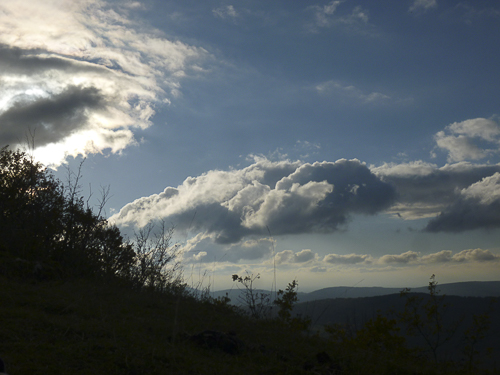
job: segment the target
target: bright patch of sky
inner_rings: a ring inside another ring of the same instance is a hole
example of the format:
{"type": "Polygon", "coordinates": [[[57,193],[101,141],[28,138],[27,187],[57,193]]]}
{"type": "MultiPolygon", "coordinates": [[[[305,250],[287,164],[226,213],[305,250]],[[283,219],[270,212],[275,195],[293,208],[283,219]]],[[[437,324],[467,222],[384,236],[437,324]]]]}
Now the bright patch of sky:
{"type": "Polygon", "coordinates": [[[74,170],[85,156],[83,179],[94,187],[111,184],[110,219],[128,233],[149,223],[162,220],[176,227],[177,240],[182,244],[186,277],[195,285],[202,274],[214,288],[231,287],[231,273],[261,273],[261,287],[270,287],[276,266],[279,288],[297,277],[303,291],[337,285],[424,286],[432,273],[442,282],[498,279],[500,226],[500,123],[498,66],[500,37],[500,5],[490,1],[388,0],[380,2],[348,0],[311,2],[271,1],[139,1],[69,0],[27,1],[3,0],[0,5],[0,143],[15,147],[34,135],[36,157],[57,169],[56,176],[65,179],[64,163],[74,170]]]}

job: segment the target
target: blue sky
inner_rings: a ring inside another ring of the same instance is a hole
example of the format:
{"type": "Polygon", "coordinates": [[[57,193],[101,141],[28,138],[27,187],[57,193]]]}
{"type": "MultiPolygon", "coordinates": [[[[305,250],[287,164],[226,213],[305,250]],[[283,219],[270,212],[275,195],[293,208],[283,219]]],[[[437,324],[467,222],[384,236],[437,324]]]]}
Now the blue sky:
{"type": "Polygon", "coordinates": [[[424,285],[433,273],[440,281],[497,280],[500,261],[500,158],[499,75],[500,5],[495,1],[398,0],[370,1],[157,1],[50,0],[45,2],[4,0],[0,6],[0,144],[21,145],[29,132],[35,133],[36,157],[56,169],[56,176],[64,180],[67,166],[75,170],[83,158],[84,191],[110,185],[112,194],[106,213],[126,234],[158,219],[175,226],[187,280],[194,285],[200,282],[218,289],[231,286],[231,273],[261,273],[260,287],[270,287],[275,264],[279,288],[296,277],[303,291],[338,285],[410,287],[424,285]]]}

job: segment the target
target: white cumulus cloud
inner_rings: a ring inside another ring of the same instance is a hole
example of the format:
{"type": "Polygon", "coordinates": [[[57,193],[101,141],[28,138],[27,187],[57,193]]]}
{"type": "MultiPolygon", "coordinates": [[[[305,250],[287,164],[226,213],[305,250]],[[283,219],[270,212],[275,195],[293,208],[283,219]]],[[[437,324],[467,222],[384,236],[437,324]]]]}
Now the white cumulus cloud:
{"type": "Polygon", "coordinates": [[[213,170],[196,177],[190,177],[177,187],[167,187],[163,192],[139,199],[126,205],[116,214],[109,219],[120,226],[132,225],[141,227],[154,220],[166,220],[173,223],[178,230],[188,230],[211,233],[217,243],[237,243],[247,236],[268,234],[269,229],[274,235],[308,233],[328,233],[338,230],[340,226],[345,226],[352,214],[374,214],[389,207],[394,198],[394,189],[371,173],[367,166],[357,160],[348,160],[342,159],[335,162],[321,162],[309,163],[286,161],[273,162],[259,157],[253,164],[242,169],[232,169],[228,171],[213,170]]]}
{"type": "Polygon", "coordinates": [[[455,162],[467,160],[477,160],[485,158],[493,154],[498,153],[500,141],[500,127],[497,122],[490,119],[480,118],[476,118],[450,124],[446,127],[444,131],[439,131],[435,136],[437,147],[448,152],[448,162],[455,162]]]}

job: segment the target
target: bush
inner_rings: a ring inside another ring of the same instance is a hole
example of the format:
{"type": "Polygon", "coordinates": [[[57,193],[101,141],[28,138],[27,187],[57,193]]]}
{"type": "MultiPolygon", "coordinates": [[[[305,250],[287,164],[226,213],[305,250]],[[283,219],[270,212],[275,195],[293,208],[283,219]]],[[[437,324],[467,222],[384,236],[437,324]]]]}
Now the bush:
{"type": "Polygon", "coordinates": [[[136,261],[132,271],[132,277],[134,284],[159,291],[168,291],[182,292],[184,288],[181,265],[177,260],[180,250],[178,245],[171,245],[173,233],[173,228],[167,229],[164,222],[161,222],[159,230],[155,232],[155,225],[150,223],[136,233],[135,236],[134,248],[136,256],[136,261]]]}
{"type": "Polygon", "coordinates": [[[62,187],[41,164],[36,163],[23,152],[19,151],[10,151],[5,147],[0,150],[0,250],[24,260],[47,261],[51,256],[56,243],[60,241],[62,235],[63,219],[65,207],[65,201],[62,187]]]}
{"type": "Polygon", "coordinates": [[[435,362],[438,362],[438,351],[441,347],[452,339],[461,323],[461,320],[446,323],[446,313],[449,307],[445,299],[445,295],[440,295],[437,287],[438,283],[433,274],[428,285],[429,295],[425,298],[417,294],[410,295],[410,289],[406,288],[401,292],[401,296],[406,298],[404,311],[399,316],[399,320],[405,325],[407,332],[411,335],[419,335],[425,342],[435,362]]]}
{"type": "Polygon", "coordinates": [[[298,284],[297,280],[293,280],[287,287],[284,291],[280,289],[277,293],[278,297],[273,303],[278,306],[278,317],[279,321],[280,321],[294,330],[301,331],[306,330],[310,327],[311,322],[310,318],[306,317],[298,316],[292,317],[293,308],[298,300],[297,294],[298,284]]]}
{"type": "Polygon", "coordinates": [[[270,300],[270,295],[267,293],[257,291],[254,287],[254,282],[260,278],[259,274],[255,275],[247,273],[247,276],[239,276],[236,274],[232,275],[233,282],[237,282],[243,285],[242,293],[238,298],[241,304],[247,308],[252,318],[258,319],[267,318],[271,311],[270,300]]]}
{"type": "Polygon", "coordinates": [[[0,272],[22,277],[49,278],[64,278],[89,276],[110,277],[130,277],[136,261],[136,255],[131,244],[126,243],[117,227],[110,225],[101,214],[108,192],[104,191],[96,214],[78,193],[79,172],[73,185],[69,179],[66,188],[48,169],[21,150],[10,150],[7,146],[0,149],[0,252],[4,267],[0,272]]]}

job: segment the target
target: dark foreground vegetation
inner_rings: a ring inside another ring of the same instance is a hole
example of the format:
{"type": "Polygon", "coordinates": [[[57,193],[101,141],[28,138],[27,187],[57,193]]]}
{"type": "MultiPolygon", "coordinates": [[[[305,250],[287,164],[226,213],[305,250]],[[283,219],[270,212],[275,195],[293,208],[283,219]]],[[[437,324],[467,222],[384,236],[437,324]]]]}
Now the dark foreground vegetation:
{"type": "Polygon", "coordinates": [[[207,293],[193,294],[184,284],[177,259],[178,248],[170,243],[172,233],[163,226],[148,226],[137,234],[134,241],[125,240],[117,229],[101,217],[108,193],[104,190],[96,208],[80,196],[80,173],[69,173],[65,183],[55,180],[48,171],[23,152],[2,148],[0,152],[0,354],[10,375],[62,374],[293,374],[466,374],[499,373],[494,367],[485,368],[478,358],[483,349],[479,344],[489,332],[491,318],[487,313],[474,315],[470,327],[460,332],[466,343],[460,360],[451,361],[440,357],[440,347],[452,333],[443,323],[446,300],[439,294],[436,281],[432,277],[427,298],[404,291],[405,307],[399,315],[378,314],[352,332],[352,325],[328,324],[318,331],[307,317],[292,314],[297,300],[297,283],[292,281],[271,305],[267,296],[256,294],[253,288],[254,275],[232,276],[241,288],[242,300],[248,305],[243,309],[230,305],[225,298],[213,299],[207,293]],[[407,339],[418,334],[424,338],[424,348],[412,345],[407,339]]]}

